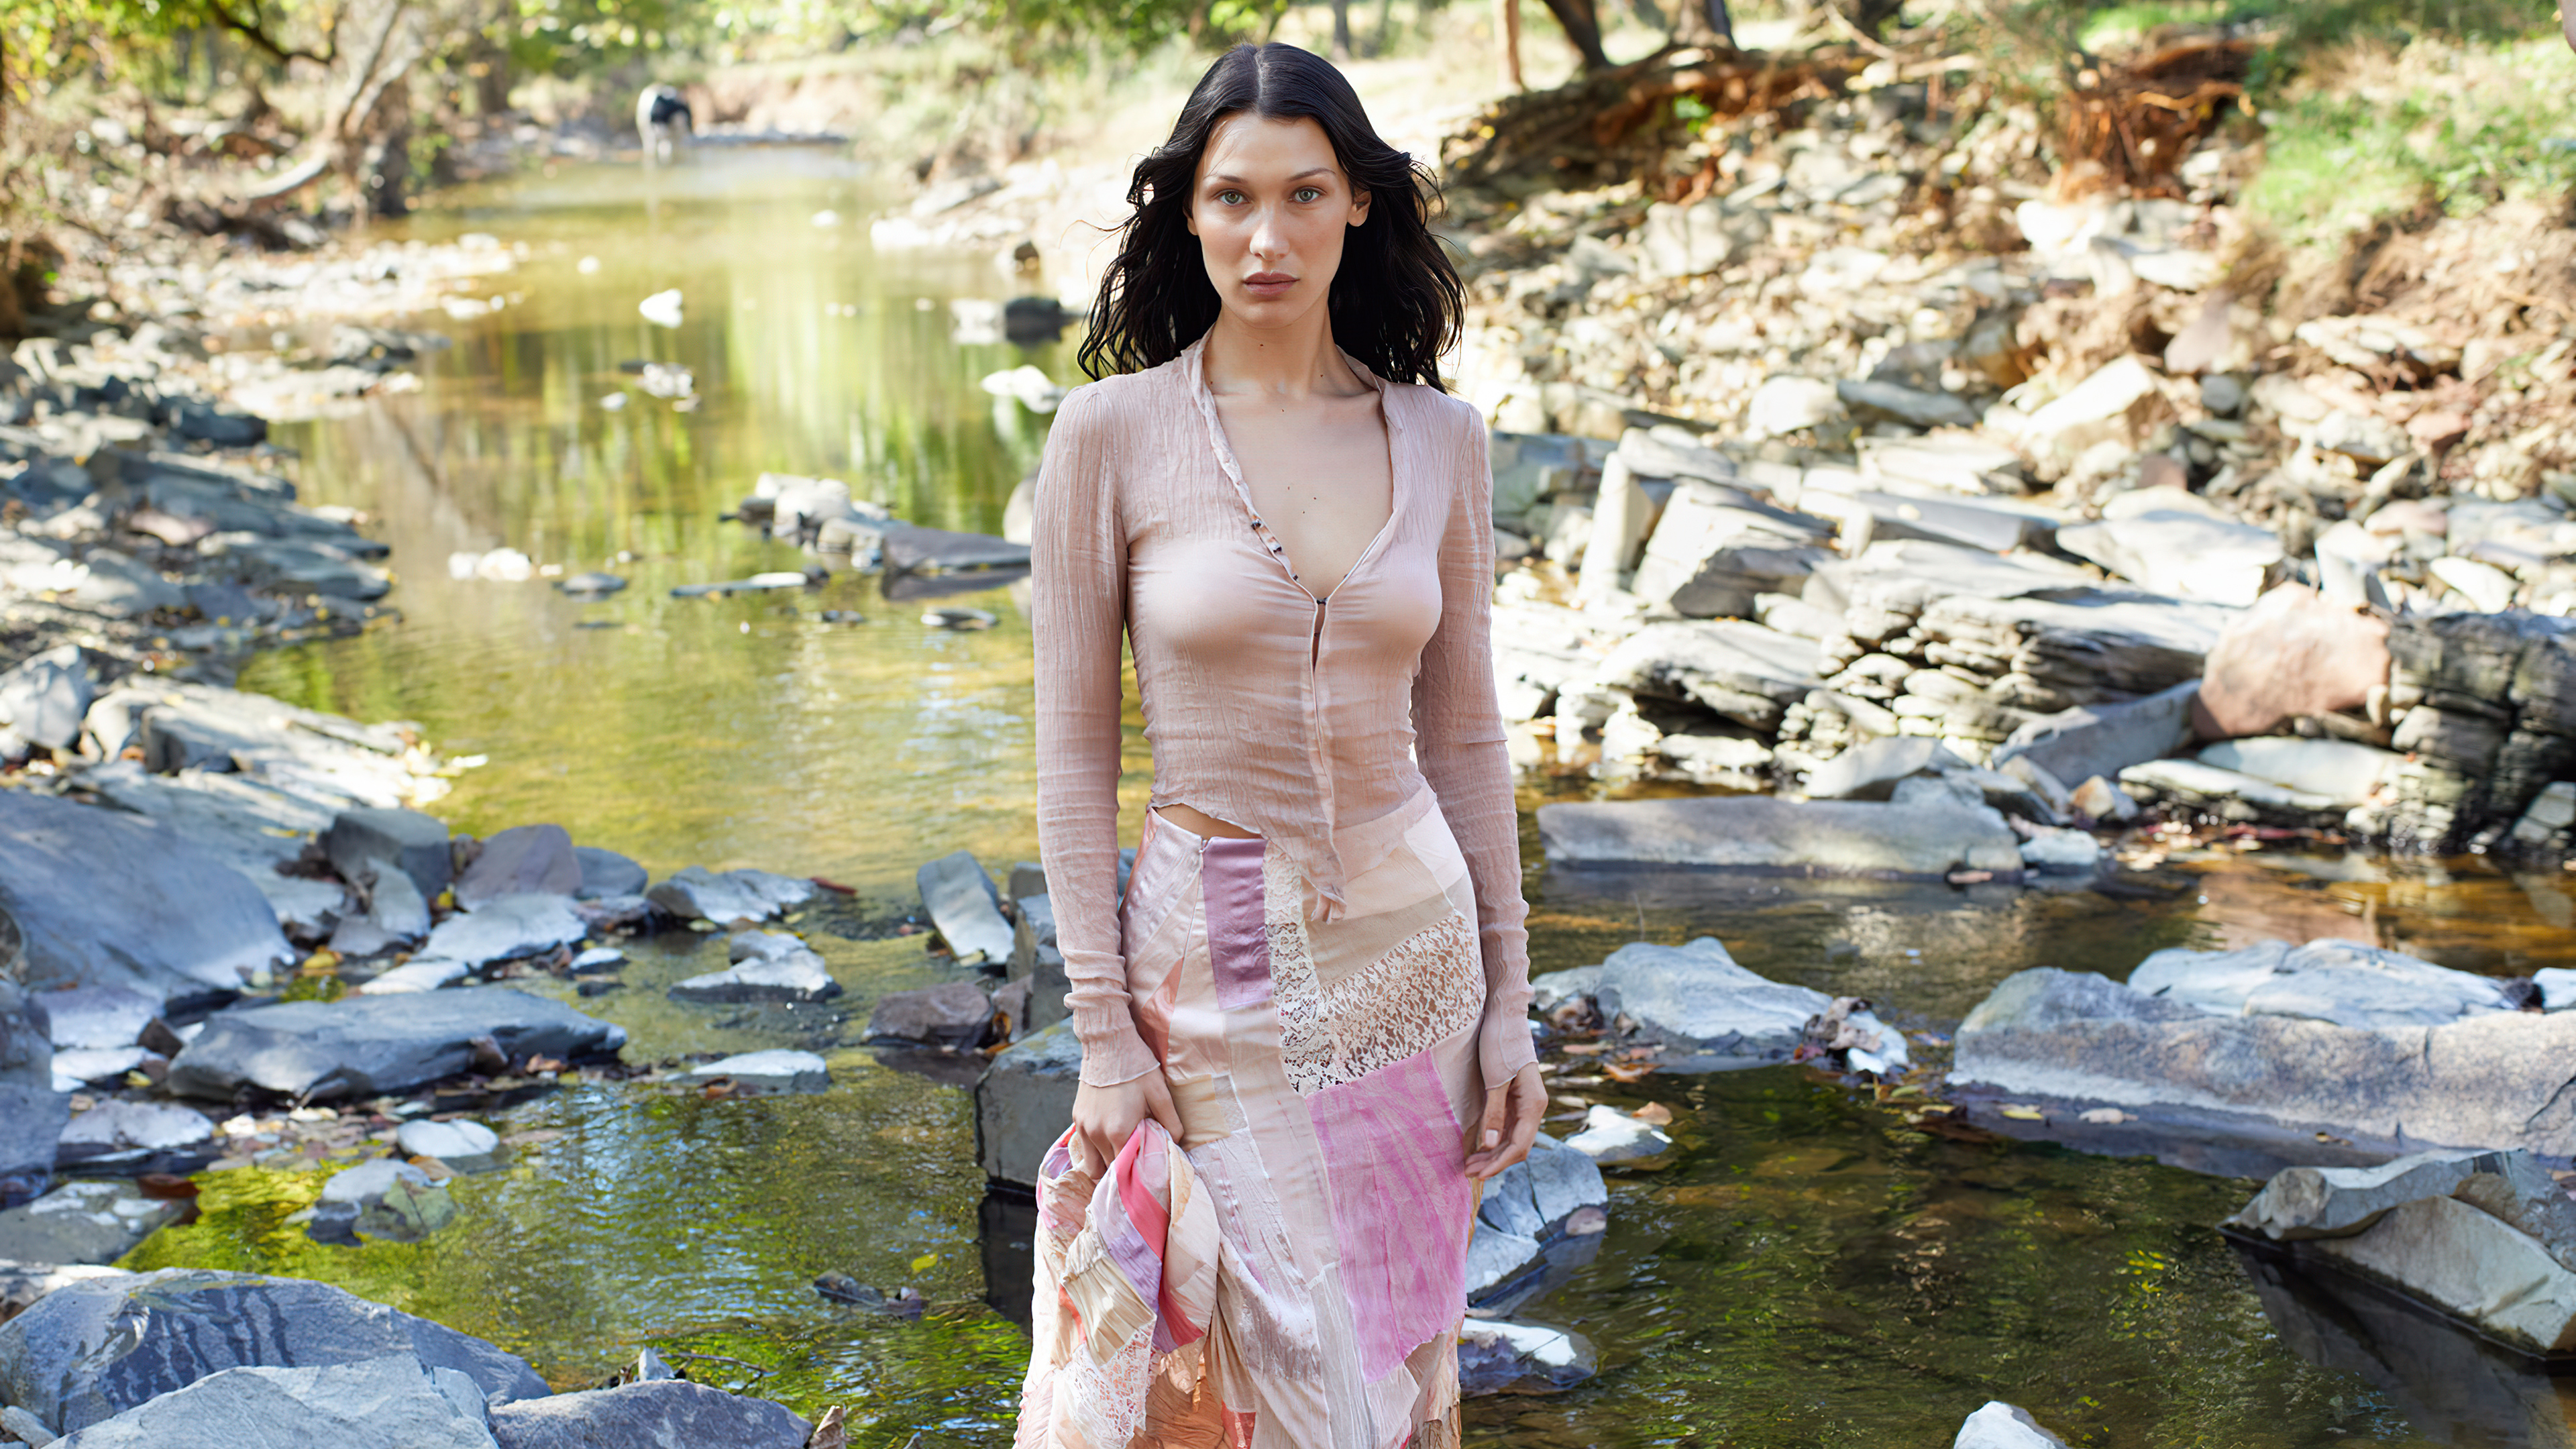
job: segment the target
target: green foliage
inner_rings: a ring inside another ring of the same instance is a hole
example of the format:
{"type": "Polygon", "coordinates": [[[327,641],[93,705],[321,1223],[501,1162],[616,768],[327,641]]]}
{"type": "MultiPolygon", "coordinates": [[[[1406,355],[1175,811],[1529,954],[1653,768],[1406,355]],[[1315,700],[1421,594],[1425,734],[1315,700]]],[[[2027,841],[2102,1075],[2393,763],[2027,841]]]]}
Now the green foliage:
{"type": "Polygon", "coordinates": [[[2459,46],[2423,39],[2393,54],[2353,56],[2334,90],[2315,87],[2268,112],[2267,164],[2245,195],[2248,206],[2295,239],[2330,238],[2388,212],[2427,202],[2459,216],[2506,198],[2559,196],[2576,187],[2576,58],[2554,34],[2495,46],[2459,46]]]}

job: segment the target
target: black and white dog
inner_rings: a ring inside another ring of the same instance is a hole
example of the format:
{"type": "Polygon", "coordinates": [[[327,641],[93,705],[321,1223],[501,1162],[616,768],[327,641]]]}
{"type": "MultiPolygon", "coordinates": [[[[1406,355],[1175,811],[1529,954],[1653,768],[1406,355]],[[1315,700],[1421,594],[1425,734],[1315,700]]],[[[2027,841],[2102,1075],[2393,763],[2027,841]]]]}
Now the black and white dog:
{"type": "Polygon", "coordinates": [[[647,163],[672,160],[675,146],[693,135],[693,115],[686,99],[677,88],[664,84],[646,86],[639,95],[636,107],[636,126],[647,163]]]}

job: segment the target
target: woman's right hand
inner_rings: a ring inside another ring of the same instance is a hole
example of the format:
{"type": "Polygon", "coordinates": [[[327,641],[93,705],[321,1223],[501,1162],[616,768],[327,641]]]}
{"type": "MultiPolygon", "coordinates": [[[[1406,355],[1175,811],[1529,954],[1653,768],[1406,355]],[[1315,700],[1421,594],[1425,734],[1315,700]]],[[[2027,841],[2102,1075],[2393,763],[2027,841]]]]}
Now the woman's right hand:
{"type": "Polygon", "coordinates": [[[1086,1082],[1079,1085],[1072,1112],[1075,1141],[1075,1165],[1089,1176],[1104,1173],[1140,1123],[1149,1117],[1161,1123],[1176,1144],[1183,1138],[1183,1128],[1162,1073],[1158,1068],[1122,1084],[1100,1087],[1086,1082]]]}

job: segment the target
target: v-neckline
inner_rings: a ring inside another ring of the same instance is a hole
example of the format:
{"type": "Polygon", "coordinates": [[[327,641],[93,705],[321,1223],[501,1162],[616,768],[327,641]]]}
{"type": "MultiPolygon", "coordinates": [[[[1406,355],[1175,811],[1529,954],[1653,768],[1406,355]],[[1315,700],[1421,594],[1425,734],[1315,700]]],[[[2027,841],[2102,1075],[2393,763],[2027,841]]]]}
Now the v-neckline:
{"type": "Polygon", "coordinates": [[[1377,391],[1389,470],[1389,507],[1386,519],[1327,594],[1317,595],[1305,584],[1277,533],[1267,524],[1253,498],[1204,376],[1204,337],[1185,350],[1190,387],[1207,426],[1217,461],[1231,483],[1251,527],[1292,584],[1317,608],[1324,608],[1373,560],[1395,528],[1405,506],[1404,483],[1397,440],[1399,426],[1390,403],[1392,388],[1363,364],[1342,351],[1346,366],[1377,391]]]}

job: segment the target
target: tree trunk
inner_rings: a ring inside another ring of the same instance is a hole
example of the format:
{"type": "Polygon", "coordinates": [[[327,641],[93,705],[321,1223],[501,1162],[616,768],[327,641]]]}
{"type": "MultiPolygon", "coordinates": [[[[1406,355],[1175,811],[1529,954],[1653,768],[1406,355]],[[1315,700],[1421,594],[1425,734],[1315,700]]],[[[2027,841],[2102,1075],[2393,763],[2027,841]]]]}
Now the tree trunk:
{"type": "Polygon", "coordinates": [[[1335,62],[1347,64],[1352,58],[1352,40],[1349,21],[1349,0],[1332,0],[1333,31],[1332,46],[1332,57],[1335,62]]]}
{"type": "Polygon", "coordinates": [[[1670,39],[1676,46],[1731,50],[1736,48],[1727,0],[1678,0],[1670,39]]]}
{"type": "Polygon", "coordinates": [[[1519,0],[1496,0],[1498,17],[1498,35],[1500,43],[1503,81],[1513,92],[1524,89],[1520,47],[1521,35],[1519,0]]]}
{"type": "Polygon", "coordinates": [[[1602,48],[1601,30],[1595,0],[1543,0],[1547,8],[1556,19],[1581,58],[1584,71],[1595,72],[1610,69],[1610,64],[1602,48]]]}

